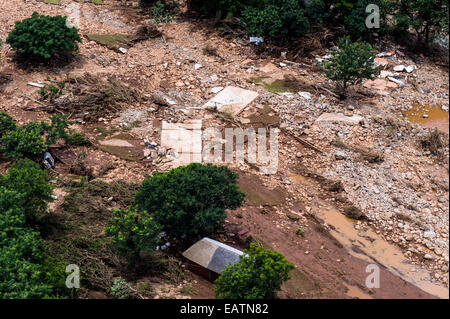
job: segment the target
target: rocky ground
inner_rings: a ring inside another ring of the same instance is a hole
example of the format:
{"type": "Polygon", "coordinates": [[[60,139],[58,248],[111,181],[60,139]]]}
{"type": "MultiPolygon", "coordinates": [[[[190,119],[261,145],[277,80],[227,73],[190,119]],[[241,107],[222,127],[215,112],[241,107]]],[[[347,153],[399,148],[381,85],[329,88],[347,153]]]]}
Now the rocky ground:
{"type": "MultiPolygon", "coordinates": [[[[444,135],[444,144],[437,153],[421,147],[421,141],[427,137],[431,129],[411,122],[405,113],[419,104],[428,108],[418,117],[424,121],[435,112],[443,112],[434,126],[448,127],[449,70],[419,55],[406,56],[402,48],[389,45],[380,49],[378,80],[353,88],[345,101],[337,98],[332,85],[316,67],[316,61],[327,58],[327,53],[290,62],[288,54],[270,56],[241,38],[224,39],[213,27],[179,16],[172,23],[157,25],[163,36],[143,41],[121,51],[115,51],[88,39],[87,34],[131,33],[146,20],[134,2],[125,7],[120,1],[105,0],[103,5],[78,3],[81,13],[79,32],[84,36],[78,57],[66,66],[19,67],[9,46],[3,46],[0,72],[11,77],[0,94],[0,109],[9,113],[20,122],[48,118],[48,113],[39,108],[37,89],[27,83],[43,81],[48,77],[59,80],[88,73],[100,76],[114,75],[149,98],[128,105],[119,112],[102,116],[93,122],[77,116],[73,128],[85,132],[97,146],[86,149],[85,162],[106,180],[141,181],[146,174],[170,169],[172,160],[161,148],[161,121],[180,123],[187,120],[203,119],[203,127],[276,127],[280,128],[279,151],[279,167],[276,174],[262,176],[256,167],[247,163],[230,165],[242,173],[241,184],[250,197],[245,207],[229,214],[228,222],[281,252],[310,279],[294,281],[307,292],[298,292],[288,285],[283,291],[283,297],[415,297],[448,296],[449,234],[448,128],[444,135]],[[219,89],[231,85],[258,92],[258,98],[236,117],[225,116],[202,107],[219,89]],[[383,290],[369,290],[364,287],[366,256],[384,265],[383,274],[392,283],[383,290]],[[357,221],[345,218],[350,206],[358,212],[357,221]],[[304,238],[294,233],[298,226],[305,230],[304,238]],[[124,141],[132,145],[125,155],[122,148],[124,141]],[[107,146],[113,137],[120,143],[107,146]],[[158,159],[149,155],[156,149],[158,159]],[[387,251],[369,251],[378,247],[387,251]],[[374,241],[378,246],[369,247],[374,241]]],[[[16,21],[30,16],[33,11],[52,15],[67,14],[65,10],[74,1],[62,0],[59,6],[36,1],[13,0],[0,4],[0,38],[4,40],[16,21]]],[[[177,287],[163,287],[157,295],[164,298],[177,296],[177,287]]],[[[222,239],[237,246],[241,245],[235,230],[222,239]]],[[[64,174],[67,170],[61,165],[59,172],[64,174]]]]}

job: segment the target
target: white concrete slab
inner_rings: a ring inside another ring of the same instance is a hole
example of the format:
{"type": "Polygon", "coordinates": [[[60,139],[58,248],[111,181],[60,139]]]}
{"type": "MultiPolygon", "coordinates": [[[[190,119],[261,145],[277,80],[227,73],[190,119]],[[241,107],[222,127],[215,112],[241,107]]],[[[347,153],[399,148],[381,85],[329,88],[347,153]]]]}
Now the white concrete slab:
{"type": "Polygon", "coordinates": [[[176,155],[175,159],[171,163],[173,167],[187,165],[194,162],[202,162],[202,120],[192,120],[184,123],[170,123],[163,121],[162,125],[161,140],[161,146],[169,150],[169,149],[175,151],[176,155]]]}
{"type": "Polygon", "coordinates": [[[234,115],[238,115],[251,103],[258,97],[258,93],[253,91],[246,90],[238,87],[228,86],[209,101],[204,105],[204,109],[205,108],[217,107],[218,110],[222,112],[228,112],[234,115]]]}
{"type": "Polygon", "coordinates": [[[350,117],[345,115],[341,113],[323,113],[315,122],[316,124],[327,123],[338,123],[351,125],[355,125],[359,124],[359,122],[363,120],[363,117],[362,117],[358,115],[354,115],[350,117]]]}
{"type": "Polygon", "coordinates": [[[124,147],[135,147],[127,141],[119,139],[109,139],[111,140],[101,141],[100,140],[100,144],[103,145],[107,146],[124,147]]]}

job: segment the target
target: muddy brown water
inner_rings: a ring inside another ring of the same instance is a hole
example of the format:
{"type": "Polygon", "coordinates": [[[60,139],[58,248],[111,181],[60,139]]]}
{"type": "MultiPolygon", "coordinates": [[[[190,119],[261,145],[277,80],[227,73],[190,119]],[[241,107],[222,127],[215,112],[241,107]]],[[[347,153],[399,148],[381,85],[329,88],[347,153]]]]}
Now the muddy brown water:
{"type": "MultiPolygon", "coordinates": [[[[449,299],[449,291],[446,287],[430,282],[431,275],[428,271],[410,263],[404,256],[401,250],[396,246],[385,241],[382,237],[371,230],[362,231],[354,228],[355,222],[337,211],[332,210],[322,211],[317,212],[318,217],[334,228],[331,233],[340,243],[346,247],[351,255],[376,264],[385,266],[390,272],[413,284],[429,294],[442,298],[449,299]]],[[[355,287],[349,287],[349,297],[353,294],[358,297],[361,292],[359,288],[355,287]]]]}
{"type": "MultiPolygon", "coordinates": [[[[370,229],[363,231],[355,228],[356,221],[351,219],[334,209],[327,210],[315,210],[316,216],[332,227],[330,233],[348,250],[349,254],[368,262],[384,266],[393,274],[414,285],[426,292],[437,297],[449,299],[449,289],[445,287],[431,282],[431,275],[428,271],[410,263],[404,256],[400,248],[388,242],[379,235],[370,229]]],[[[366,298],[371,297],[358,287],[347,285],[348,290],[347,295],[351,297],[366,298]]],[[[300,175],[290,172],[289,176],[296,184],[307,183],[308,179],[300,175]]]]}
{"type": "Polygon", "coordinates": [[[449,113],[444,111],[438,106],[427,105],[423,105],[415,104],[412,108],[404,113],[410,122],[429,128],[436,128],[440,131],[445,133],[449,133],[449,113]]]}

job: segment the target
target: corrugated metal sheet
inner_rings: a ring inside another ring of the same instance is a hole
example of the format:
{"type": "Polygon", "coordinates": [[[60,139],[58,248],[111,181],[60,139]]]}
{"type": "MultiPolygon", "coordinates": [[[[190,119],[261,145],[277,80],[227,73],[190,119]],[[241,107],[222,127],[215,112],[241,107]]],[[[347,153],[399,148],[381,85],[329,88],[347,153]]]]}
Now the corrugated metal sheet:
{"type": "Polygon", "coordinates": [[[239,256],[243,255],[243,252],[220,242],[207,238],[203,238],[188,249],[183,254],[184,257],[193,262],[203,267],[216,273],[220,273],[226,266],[233,264],[239,260],[239,256]]]}

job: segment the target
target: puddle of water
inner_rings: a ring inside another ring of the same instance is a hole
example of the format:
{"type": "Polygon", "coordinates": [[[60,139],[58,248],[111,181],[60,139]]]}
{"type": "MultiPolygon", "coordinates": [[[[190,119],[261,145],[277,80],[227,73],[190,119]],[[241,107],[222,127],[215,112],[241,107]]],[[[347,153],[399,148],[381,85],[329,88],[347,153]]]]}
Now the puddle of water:
{"type": "Polygon", "coordinates": [[[383,265],[394,274],[415,285],[424,291],[440,298],[449,299],[449,290],[445,287],[430,282],[431,276],[429,272],[417,266],[410,264],[398,247],[385,241],[383,238],[370,229],[366,231],[362,232],[354,228],[355,222],[337,211],[332,210],[320,211],[316,214],[329,225],[335,227],[330,232],[340,243],[346,247],[351,255],[369,262],[383,265]],[[360,249],[351,249],[356,246],[360,249]]]}
{"type": "Polygon", "coordinates": [[[348,290],[346,293],[349,297],[361,299],[373,299],[373,297],[368,294],[358,287],[350,285],[346,283],[344,283],[344,285],[348,290]]]}
{"type": "Polygon", "coordinates": [[[296,184],[300,184],[308,180],[308,177],[302,176],[301,175],[290,172],[288,174],[290,179],[296,184]]]}
{"type": "Polygon", "coordinates": [[[432,128],[436,128],[440,131],[445,133],[449,133],[449,113],[443,111],[440,107],[436,106],[424,105],[415,104],[412,108],[404,113],[408,120],[413,123],[422,125],[424,127],[432,128]],[[425,114],[428,117],[424,117],[425,114]]]}

